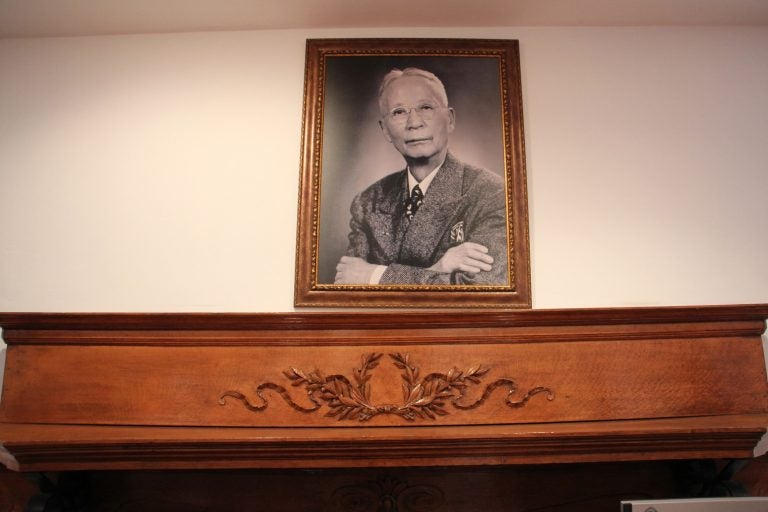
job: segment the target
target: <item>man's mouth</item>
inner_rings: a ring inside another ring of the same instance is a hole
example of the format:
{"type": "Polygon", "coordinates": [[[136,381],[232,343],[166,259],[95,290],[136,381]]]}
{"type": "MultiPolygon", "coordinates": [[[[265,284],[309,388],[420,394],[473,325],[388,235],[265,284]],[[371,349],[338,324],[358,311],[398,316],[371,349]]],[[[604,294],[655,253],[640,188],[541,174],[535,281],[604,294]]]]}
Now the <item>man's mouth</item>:
{"type": "Polygon", "coordinates": [[[424,137],[426,138],[421,138],[409,139],[405,140],[405,143],[409,145],[413,144],[417,144],[429,142],[433,139],[430,137],[424,137]]]}

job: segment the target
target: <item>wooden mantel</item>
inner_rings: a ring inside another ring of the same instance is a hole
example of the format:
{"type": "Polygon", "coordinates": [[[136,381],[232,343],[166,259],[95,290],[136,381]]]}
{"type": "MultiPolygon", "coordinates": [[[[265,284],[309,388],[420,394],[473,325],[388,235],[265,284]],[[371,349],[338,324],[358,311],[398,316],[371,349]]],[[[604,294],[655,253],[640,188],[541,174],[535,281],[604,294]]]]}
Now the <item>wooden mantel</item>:
{"type": "Polygon", "coordinates": [[[761,336],[765,332],[768,304],[755,305],[564,310],[371,312],[266,314],[76,314],[0,313],[0,323],[8,348],[0,417],[0,461],[15,470],[337,467],[474,465],[705,458],[748,458],[762,453],[768,418],[768,392],[761,336]]]}

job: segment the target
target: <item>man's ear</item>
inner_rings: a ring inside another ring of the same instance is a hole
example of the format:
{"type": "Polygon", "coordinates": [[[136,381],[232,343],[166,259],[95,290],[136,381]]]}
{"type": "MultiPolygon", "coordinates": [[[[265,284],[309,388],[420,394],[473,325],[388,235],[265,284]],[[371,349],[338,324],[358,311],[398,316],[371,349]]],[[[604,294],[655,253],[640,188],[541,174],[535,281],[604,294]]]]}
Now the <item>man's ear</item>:
{"type": "Polygon", "coordinates": [[[449,115],[448,132],[450,133],[454,130],[455,126],[456,117],[455,115],[455,111],[452,107],[448,107],[448,117],[449,115]]]}
{"type": "Polygon", "coordinates": [[[392,143],[392,139],[389,133],[387,128],[384,124],[382,120],[379,120],[378,123],[381,130],[386,140],[390,143],[392,143]]]}

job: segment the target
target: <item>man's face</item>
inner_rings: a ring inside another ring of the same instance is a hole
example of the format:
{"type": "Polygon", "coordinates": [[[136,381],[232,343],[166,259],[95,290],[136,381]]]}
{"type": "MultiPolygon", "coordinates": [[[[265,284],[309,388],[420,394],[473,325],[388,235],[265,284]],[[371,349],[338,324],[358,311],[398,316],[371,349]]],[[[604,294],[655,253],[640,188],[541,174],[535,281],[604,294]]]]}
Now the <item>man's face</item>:
{"type": "Polygon", "coordinates": [[[427,79],[416,76],[407,76],[396,79],[387,86],[382,97],[382,118],[380,124],[386,139],[407,159],[429,159],[444,152],[447,148],[449,134],[453,131],[455,124],[455,115],[453,109],[442,105],[439,97],[427,79]]]}

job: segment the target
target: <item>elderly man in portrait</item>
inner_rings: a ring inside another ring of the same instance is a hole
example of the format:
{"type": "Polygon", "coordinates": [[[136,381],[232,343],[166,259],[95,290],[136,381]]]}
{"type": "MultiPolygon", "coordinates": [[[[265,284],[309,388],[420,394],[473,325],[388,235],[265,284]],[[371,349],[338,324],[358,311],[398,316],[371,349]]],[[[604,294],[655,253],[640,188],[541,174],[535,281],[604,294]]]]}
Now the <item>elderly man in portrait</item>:
{"type": "Polygon", "coordinates": [[[357,284],[504,285],[508,283],[506,194],[503,179],[497,174],[461,162],[448,151],[449,136],[455,128],[456,114],[449,105],[444,85],[433,73],[416,68],[390,71],[384,78],[379,90],[380,127],[385,137],[405,159],[406,168],[381,179],[356,196],[352,203],[348,250],[336,267],[335,284],[357,284]]]}

